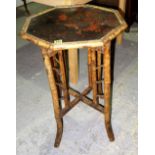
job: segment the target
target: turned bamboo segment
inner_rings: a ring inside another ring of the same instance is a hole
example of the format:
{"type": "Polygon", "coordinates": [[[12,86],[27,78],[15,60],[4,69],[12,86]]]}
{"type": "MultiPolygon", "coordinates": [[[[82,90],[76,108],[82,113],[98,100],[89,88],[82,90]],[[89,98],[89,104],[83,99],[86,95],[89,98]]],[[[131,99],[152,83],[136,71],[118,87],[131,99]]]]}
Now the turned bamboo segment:
{"type": "MultiPolygon", "coordinates": [[[[101,58],[102,53],[101,55],[101,49],[98,49],[97,54],[97,65],[98,67],[97,72],[98,76],[97,81],[101,81],[102,80],[102,69],[101,65],[102,61],[101,62],[102,58],[101,60],[102,56],[101,58]]],[[[102,83],[100,82],[98,85],[98,92],[99,94],[103,94],[102,87],[102,83]]]]}
{"type": "Polygon", "coordinates": [[[126,0],[119,0],[119,9],[122,16],[126,15],[125,14],[126,4],[126,0]]]}
{"type": "MultiPolygon", "coordinates": [[[[119,9],[122,16],[124,17],[125,13],[126,1],[127,0],[119,0],[119,9]]],[[[122,44],[123,37],[123,33],[121,33],[121,34],[117,36],[117,42],[118,44],[122,44]]]]}
{"type": "Polygon", "coordinates": [[[76,49],[70,49],[68,50],[69,60],[69,71],[70,81],[74,84],[76,84],[78,81],[78,50],[76,49]]]}
{"type": "Polygon", "coordinates": [[[61,79],[62,83],[61,81],[63,88],[64,88],[66,89],[63,89],[64,95],[64,100],[65,106],[69,106],[69,95],[67,83],[66,76],[65,65],[64,61],[63,52],[61,49],[58,53],[59,55],[59,59],[60,69],[61,75],[61,79]]]}
{"type": "Polygon", "coordinates": [[[90,48],[88,48],[88,76],[89,86],[92,87],[92,54],[90,53],[92,53],[90,48]]]}
{"type": "Polygon", "coordinates": [[[60,107],[59,102],[58,94],[56,85],[54,75],[52,68],[50,57],[48,55],[46,49],[42,49],[42,53],[44,61],[45,68],[47,72],[48,79],[51,92],[52,98],[53,98],[53,102],[54,112],[57,124],[57,132],[54,146],[57,147],[59,146],[62,136],[63,128],[63,123],[61,117],[60,118],[61,111],[60,107]]]}
{"type": "Polygon", "coordinates": [[[93,48],[91,49],[92,53],[92,80],[93,94],[93,100],[94,104],[98,104],[97,90],[97,86],[96,81],[97,81],[96,66],[96,50],[93,48]]]}
{"type": "Polygon", "coordinates": [[[44,60],[45,68],[47,72],[48,79],[51,92],[51,93],[53,100],[54,107],[55,117],[58,118],[59,118],[60,110],[59,102],[58,97],[57,87],[55,83],[56,83],[54,76],[54,75],[51,64],[50,57],[46,54],[46,50],[44,49],[43,48],[42,52],[44,60]]]}
{"type": "MultiPolygon", "coordinates": [[[[55,83],[60,83],[60,78],[61,74],[58,68],[59,66],[58,67],[58,62],[56,61],[57,57],[56,59],[57,54],[55,55],[51,57],[50,56],[51,64],[53,67],[52,68],[54,72],[54,76],[56,80],[55,79],[55,83]]],[[[62,90],[57,84],[56,87],[57,86],[58,93],[58,97],[59,99],[62,95],[62,90]]]]}
{"type": "Polygon", "coordinates": [[[105,124],[108,136],[110,141],[113,141],[114,140],[114,136],[113,131],[111,125],[111,72],[110,67],[111,69],[110,58],[111,60],[110,54],[111,56],[110,51],[110,44],[109,42],[105,45],[104,52],[104,108],[105,120],[105,124]]]}

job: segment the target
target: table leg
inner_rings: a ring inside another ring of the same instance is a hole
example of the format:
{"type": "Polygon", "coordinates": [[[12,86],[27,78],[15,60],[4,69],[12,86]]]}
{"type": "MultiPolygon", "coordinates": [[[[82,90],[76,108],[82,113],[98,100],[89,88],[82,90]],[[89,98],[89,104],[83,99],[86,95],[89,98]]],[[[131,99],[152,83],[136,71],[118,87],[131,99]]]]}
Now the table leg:
{"type": "Polygon", "coordinates": [[[113,141],[114,140],[114,136],[113,131],[111,125],[111,74],[110,67],[111,69],[110,62],[110,58],[111,60],[110,55],[111,55],[110,52],[110,45],[112,44],[108,43],[106,45],[105,43],[104,54],[104,108],[105,120],[105,124],[108,136],[110,141],[113,141]]]}
{"type": "Polygon", "coordinates": [[[63,130],[63,121],[61,117],[60,116],[61,109],[60,108],[59,100],[58,95],[58,91],[56,85],[53,71],[50,58],[48,55],[46,50],[44,49],[42,49],[42,53],[45,67],[47,72],[48,79],[51,92],[52,98],[53,98],[53,102],[55,117],[57,125],[57,132],[55,140],[55,142],[54,146],[57,147],[59,146],[62,136],[63,130]]]}
{"type": "Polygon", "coordinates": [[[97,67],[98,65],[97,74],[98,72],[97,80],[101,82],[99,83],[98,84],[98,92],[100,95],[103,94],[102,85],[102,66],[101,68],[102,61],[101,57],[102,58],[101,56],[102,54],[101,51],[100,47],[97,51],[97,67]]]}
{"type": "MultiPolygon", "coordinates": [[[[57,55],[52,56],[54,57],[50,57],[51,63],[51,64],[54,68],[58,68],[58,64],[56,60],[54,59],[58,59],[57,55]]],[[[56,83],[60,83],[61,79],[59,73],[58,75],[58,70],[56,71],[57,70],[53,70],[54,72],[55,78],[56,80],[55,81],[56,83]]],[[[62,89],[58,86],[57,85],[58,94],[58,98],[61,98],[62,94],[62,89]]]]}
{"type": "Polygon", "coordinates": [[[69,102],[70,104],[69,99],[69,95],[67,81],[66,77],[66,73],[64,59],[64,54],[62,50],[61,50],[58,52],[59,56],[59,61],[60,67],[61,77],[61,81],[63,88],[64,96],[64,100],[65,106],[69,106],[69,102]]]}
{"type": "Polygon", "coordinates": [[[97,53],[95,48],[91,48],[92,54],[92,81],[93,95],[93,100],[94,104],[98,104],[97,89],[97,71],[96,66],[97,68],[96,56],[97,54],[95,53],[97,53]]]}
{"type": "Polygon", "coordinates": [[[89,86],[92,87],[92,59],[91,48],[88,48],[88,76],[89,86]]]}
{"type": "MultiPolygon", "coordinates": [[[[127,0],[119,0],[119,9],[122,16],[126,15],[125,14],[126,2],[126,1],[127,0]]],[[[117,42],[118,44],[122,44],[123,37],[123,33],[121,33],[121,34],[117,36],[117,42]]]]}
{"type": "Polygon", "coordinates": [[[78,81],[78,50],[76,49],[69,49],[69,53],[68,51],[69,57],[69,71],[70,81],[74,84],[76,84],[78,81]]]}

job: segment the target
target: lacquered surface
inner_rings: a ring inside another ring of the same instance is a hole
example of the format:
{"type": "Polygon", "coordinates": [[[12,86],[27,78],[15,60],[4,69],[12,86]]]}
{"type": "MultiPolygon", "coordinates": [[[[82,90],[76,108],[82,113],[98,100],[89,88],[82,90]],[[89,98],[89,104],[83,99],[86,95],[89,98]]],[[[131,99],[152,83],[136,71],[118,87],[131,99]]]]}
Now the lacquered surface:
{"type": "Polygon", "coordinates": [[[114,13],[90,7],[78,7],[76,8],[63,8],[55,9],[49,12],[36,17],[32,19],[28,28],[27,33],[31,34],[39,38],[50,42],[54,42],[54,40],[62,40],[63,42],[78,41],[90,40],[99,39],[116,27],[119,26],[119,22],[114,13]]]}

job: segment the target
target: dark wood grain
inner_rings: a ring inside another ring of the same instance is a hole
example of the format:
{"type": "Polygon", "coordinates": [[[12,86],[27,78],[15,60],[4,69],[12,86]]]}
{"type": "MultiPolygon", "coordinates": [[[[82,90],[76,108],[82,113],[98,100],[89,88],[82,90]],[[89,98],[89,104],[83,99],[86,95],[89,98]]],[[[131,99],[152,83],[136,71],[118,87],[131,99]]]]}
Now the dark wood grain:
{"type": "Polygon", "coordinates": [[[67,8],[55,9],[42,15],[35,17],[32,19],[27,32],[37,37],[45,40],[50,42],[54,42],[54,40],[61,40],[64,42],[77,41],[88,40],[99,39],[113,29],[119,25],[119,23],[114,13],[101,10],[95,8],[85,7],[80,7],[76,8],[67,8]]]}

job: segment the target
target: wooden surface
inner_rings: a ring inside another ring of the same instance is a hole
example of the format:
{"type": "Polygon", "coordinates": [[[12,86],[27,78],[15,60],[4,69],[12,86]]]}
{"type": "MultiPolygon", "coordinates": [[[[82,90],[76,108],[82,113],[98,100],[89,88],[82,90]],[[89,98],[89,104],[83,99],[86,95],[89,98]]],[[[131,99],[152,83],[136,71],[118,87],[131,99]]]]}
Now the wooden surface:
{"type": "Polygon", "coordinates": [[[32,19],[28,28],[27,32],[32,35],[49,42],[55,43],[55,41],[60,40],[63,42],[68,42],[90,40],[94,40],[99,39],[106,35],[109,32],[120,25],[120,24],[117,18],[114,13],[89,7],[77,7],[75,8],[64,8],[56,9],[49,11],[49,12],[42,15],[36,17],[32,19]]]}
{"type": "MultiPolygon", "coordinates": [[[[109,9],[102,7],[95,6],[89,5],[82,5],[80,6],[72,6],[73,11],[77,10],[77,8],[86,8],[86,10],[99,10],[96,12],[106,13],[110,18],[111,19],[111,16],[117,19],[118,25],[112,24],[113,21],[116,22],[116,20],[111,21],[111,25],[107,24],[107,19],[110,19],[109,18],[105,18],[105,20],[102,18],[98,20],[102,23],[98,23],[92,26],[92,21],[89,17],[86,21],[87,25],[82,25],[82,22],[80,22],[81,26],[80,28],[82,32],[84,31],[84,33],[79,33],[78,29],[75,29],[78,27],[71,25],[67,25],[69,30],[73,31],[73,34],[70,33],[70,37],[62,33],[58,35],[59,34],[50,30],[50,24],[51,18],[47,19],[43,18],[43,23],[39,23],[47,26],[43,29],[41,29],[42,25],[38,26],[37,27],[37,22],[40,22],[40,20],[35,20],[49,15],[52,11],[61,9],[64,10],[63,8],[70,10],[70,7],[63,7],[59,8],[59,7],[46,10],[35,15],[28,17],[25,23],[21,32],[21,35],[23,38],[33,42],[35,44],[44,48],[53,49],[51,53],[50,49],[48,55],[53,55],[57,50],[64,49],[71,49],[87,47],[97,47],[102,46],[103,42],[106,42],[113,39],[124,30],[127,26],[126,22],[124,20],[117,10],[109,9]],[[54,34],[59,38],[53,38],[55,37],[50,34],[51,31],[53,35],[54,34]],[[45,21],[50,22],[46,25],[45,21]],[[84,39],[88,39],[89,40],[82,40],[84,39]],[[105,27],[105,30],[102,28],[105,27]],[[89,37],[87,36],[91,37],[92,38],[87,38],[89,37]],[[44,29],[47,28],[47,30],[44,29]],[[38,29],[33,29],[36,28],[38,29]],[[65,41],[62,40],[64,39],[65,41]]],[[[65,18],[62,18],[60,15],[60,20],[65,18]]],[[[61,27],[60,25],[61,28],[65,28],[65,26],[61,27]]],[[[100,17],[98,16],[97,20],[100,17]]],[[[93,19],[94,22],[96,20],[94,19],[93,19]]]]}

